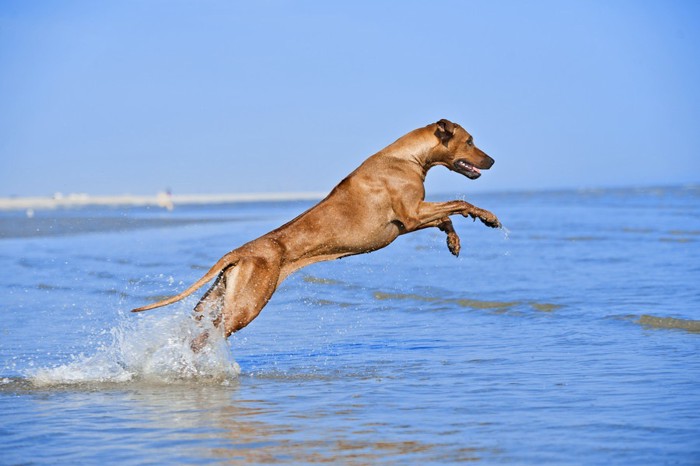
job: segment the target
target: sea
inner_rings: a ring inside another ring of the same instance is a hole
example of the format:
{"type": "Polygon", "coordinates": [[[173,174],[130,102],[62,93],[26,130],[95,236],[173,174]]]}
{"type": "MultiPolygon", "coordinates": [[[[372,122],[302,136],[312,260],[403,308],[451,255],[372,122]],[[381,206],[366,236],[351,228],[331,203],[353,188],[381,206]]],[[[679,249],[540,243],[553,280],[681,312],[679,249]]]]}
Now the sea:
{"type": "Polygon", "coordinates": [[[403,236],[381,251],[308,266],[287,278],[257,319],[227,340],[214,332],[206,349],[194,354],[189,344],[209,323],[193,320],[192,309],[205,289],[172,306],[134,315],[128,310],[179,292],[200,277],[220,256],[295,217],[314,203],[303,201],[176,205],[172,211],[153,207],[92,207],[0,212],[0,465],[65,464],[257,464],[430,465],[472,462],[521,465],[700,464],[700,185],[685,186],[435,195],[433,201],[463,198],[498,215],[505,228],[495,230],[466,218],[452,218],[463,245],[458,259],[448,253],[444,233],[432,228],[403,236]]]}

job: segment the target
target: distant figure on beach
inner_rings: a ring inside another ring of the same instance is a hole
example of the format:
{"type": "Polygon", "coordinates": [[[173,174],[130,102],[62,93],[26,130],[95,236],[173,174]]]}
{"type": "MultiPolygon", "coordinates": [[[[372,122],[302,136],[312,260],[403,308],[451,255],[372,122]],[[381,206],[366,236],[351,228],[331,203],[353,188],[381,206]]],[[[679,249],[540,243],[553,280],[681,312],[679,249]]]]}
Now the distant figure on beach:
{"type": "Polygon", "coordinates": [[[174,203],[173,203],[171,190],[169,188],[164,191],[157,194],[156,203],[157,201],[158,206],[162,207],[171,212],[174,208],[174,203]]]}

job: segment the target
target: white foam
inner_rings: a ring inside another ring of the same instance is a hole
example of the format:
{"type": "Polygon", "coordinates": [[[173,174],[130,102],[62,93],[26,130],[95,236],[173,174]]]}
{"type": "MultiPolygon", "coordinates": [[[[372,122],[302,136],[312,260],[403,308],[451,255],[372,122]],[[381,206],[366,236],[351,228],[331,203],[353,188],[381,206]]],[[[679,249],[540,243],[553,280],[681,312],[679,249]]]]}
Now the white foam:
{"type": "Polygon", "coordinates": [[[93,355],[77,355],[72,362],[55,367],[35,370],[27,376],[34,385],[43,386],[48,385],[92,383],[121,383],[138,380],[169,383],[186,380],[201,380],[223,382],[235,378],[240,372],[240,368],[231,356],[229,344],[221,332],[213,328],[205,329],[203,323],[197,323],[189,315],[160,313],[121,316],[119,324],[111,330],[112,342],[98,347],[93,355]],[[208,330],[210,336],[205,347],[195,354],[189,344],[204,330],[208,330]]]}

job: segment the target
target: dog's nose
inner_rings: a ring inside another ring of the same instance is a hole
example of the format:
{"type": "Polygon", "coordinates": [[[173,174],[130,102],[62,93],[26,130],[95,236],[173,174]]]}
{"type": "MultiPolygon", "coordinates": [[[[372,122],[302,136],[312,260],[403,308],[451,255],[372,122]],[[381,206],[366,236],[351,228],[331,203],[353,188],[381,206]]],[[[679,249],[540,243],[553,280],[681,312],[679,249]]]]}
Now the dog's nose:
{"type": "Polygon", "coordinates": [[[490,169],[496,161],[481,150],[479,150],[480,156],[481,154],[481,159],[479,164],[477,167],[480,169],[490,169]]]}

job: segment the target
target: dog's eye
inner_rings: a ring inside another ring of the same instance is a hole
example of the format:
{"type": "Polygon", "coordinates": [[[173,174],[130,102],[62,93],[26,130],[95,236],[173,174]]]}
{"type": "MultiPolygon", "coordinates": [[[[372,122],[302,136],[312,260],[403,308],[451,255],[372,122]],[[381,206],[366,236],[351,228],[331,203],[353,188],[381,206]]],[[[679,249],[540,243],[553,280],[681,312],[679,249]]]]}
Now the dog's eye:
{"type": "Polygon", "coordinates": [[[473,140],[474,139],[470,137],[467,142],[468,147],[469,146],[473,146],[474,145],[473,140]]]}

